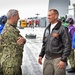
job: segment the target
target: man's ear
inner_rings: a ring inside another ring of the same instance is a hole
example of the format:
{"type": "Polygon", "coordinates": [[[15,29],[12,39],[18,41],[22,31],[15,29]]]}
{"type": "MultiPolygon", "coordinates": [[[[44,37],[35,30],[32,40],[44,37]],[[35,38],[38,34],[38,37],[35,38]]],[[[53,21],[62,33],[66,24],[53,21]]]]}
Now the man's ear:
{"type": "Polygon", "coordinates": [[[55,19],[59,18],[58,17],[57,13],[56,15],[55,13],[55,19]]]}

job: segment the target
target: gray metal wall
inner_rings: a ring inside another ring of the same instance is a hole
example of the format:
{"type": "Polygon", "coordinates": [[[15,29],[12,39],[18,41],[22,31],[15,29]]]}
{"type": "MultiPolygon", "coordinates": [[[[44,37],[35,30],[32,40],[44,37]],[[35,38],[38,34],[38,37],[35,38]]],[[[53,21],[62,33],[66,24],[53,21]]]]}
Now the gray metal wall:
{"type": "Polygon", "coordinates": [[[54,8],[58,10],[59,12],[59,16],[63,16],[67,14],[68,12],[68,7],[70,4],[70,0],[49,0],[49,5],[48,10],[54,8]]]}
{"type": "Polygon", "coordinates": [[[40,22],[39,26],[42,27],[46,27],[46,17],[42,17],[40,20],[40,22]]]}

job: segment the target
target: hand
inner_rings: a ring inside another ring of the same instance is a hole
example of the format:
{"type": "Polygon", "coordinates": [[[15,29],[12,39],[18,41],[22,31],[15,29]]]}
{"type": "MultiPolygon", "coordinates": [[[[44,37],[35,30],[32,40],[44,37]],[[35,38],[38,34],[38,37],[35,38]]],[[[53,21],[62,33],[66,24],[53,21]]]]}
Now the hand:
{"type": "Polygon", "coordinates": [[[39,57],[38,59],[38,63],[42,65],[42,57],[39,57]]]}
{"type": "Polygon", "coordinates": [[[61,60],[58,64],[58,68],[60,68],[61,69],[65,67],[66,63],[62,61],[61,60]]]}
{"type": "Polygon", "coordinates": [[[17,44],[22,45],[20,44],[24,44],[25,41],[26,43],[26,40],[22,37],[18,37],[17,40],[17,44]]]}

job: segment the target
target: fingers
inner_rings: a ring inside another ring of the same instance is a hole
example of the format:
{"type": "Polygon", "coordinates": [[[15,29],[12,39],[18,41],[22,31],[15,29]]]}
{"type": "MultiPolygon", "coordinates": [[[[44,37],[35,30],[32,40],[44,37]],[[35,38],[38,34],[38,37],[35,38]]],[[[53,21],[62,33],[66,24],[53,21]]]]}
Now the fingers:
{"type": "Polygon", "coordinates": [[[58,63],[58,68],[63,69],[65,66],[66,65],[65,62],[61,61],[58,63]]]}
{"type": "Polygon", "coordinates": [[[20,45],[24,43],[24,38],[20,37],[19,39],[18,37],[17,44],[19,44],[20,45]]]}
{"type": "Polygon", "coordinates": [[[39,57],[38,62],[38,63],[42,65],[42,57],[39,57]]]}
{"type": "Polygon", "coordinates": [[[18,40],[22,37],[18,37],[17,40],[18,40]]]}

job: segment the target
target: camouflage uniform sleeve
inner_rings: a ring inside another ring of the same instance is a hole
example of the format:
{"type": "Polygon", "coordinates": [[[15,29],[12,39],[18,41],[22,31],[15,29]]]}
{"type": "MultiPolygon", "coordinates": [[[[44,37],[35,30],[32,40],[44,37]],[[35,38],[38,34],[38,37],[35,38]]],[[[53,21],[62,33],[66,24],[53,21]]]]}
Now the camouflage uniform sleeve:
{"type": "Polygon", "coordinates": [[[0,52],[1,52],[3,48],[2,43],[2,36],[0,34],[0,52]]]}
{"type": "Polygon", "coordinates": [[[26,39],[20,34],[18,35],[23,38],[24,38],[24,41],[23,46],[26,42],[26,39]]]}

